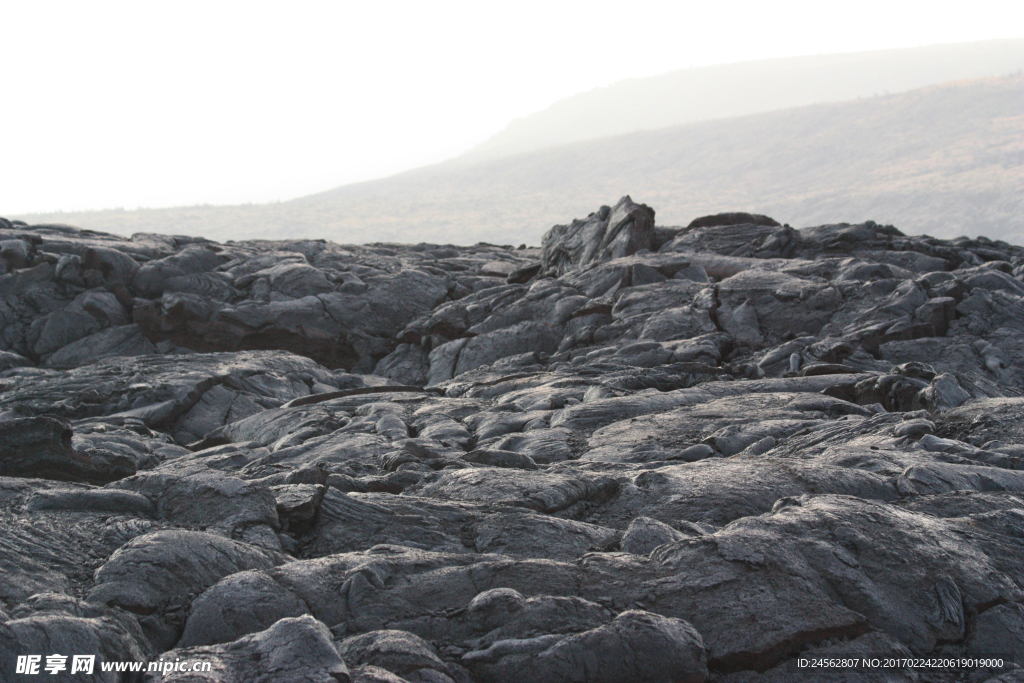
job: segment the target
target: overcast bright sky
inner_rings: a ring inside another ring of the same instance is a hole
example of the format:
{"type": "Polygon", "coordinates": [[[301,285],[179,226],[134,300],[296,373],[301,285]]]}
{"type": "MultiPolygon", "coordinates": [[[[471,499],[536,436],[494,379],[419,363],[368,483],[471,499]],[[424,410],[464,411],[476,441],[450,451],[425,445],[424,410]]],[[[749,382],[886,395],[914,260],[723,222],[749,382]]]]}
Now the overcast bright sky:
{"type": "Polygon", "coordinates": [[[503,128],[512,119],[537,111],[564,97],[626,78],[653,75],[684,67],[777,57],[1024,36],[1024,2],[912,2],[863,0],[857,3],[797,2],[558,2],[294,2],[32,2],[0,5],[0,215],[47,211],[278,201],[390,174],[457,156],[503,128]]]}

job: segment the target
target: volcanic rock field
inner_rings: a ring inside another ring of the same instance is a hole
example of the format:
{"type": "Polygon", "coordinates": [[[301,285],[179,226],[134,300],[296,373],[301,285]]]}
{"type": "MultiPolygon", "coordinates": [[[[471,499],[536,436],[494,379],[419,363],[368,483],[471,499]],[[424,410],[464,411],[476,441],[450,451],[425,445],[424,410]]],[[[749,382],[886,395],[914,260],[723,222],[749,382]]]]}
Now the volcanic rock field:
{"type": "Polygon", "coordinates": [[[700,683],[1024,681],[1024,609],[1024,248],[986,239],[913,237],[876,222],[793,228],[763,216],[738,213],[704,217],[684,228],[655,226],[654,210],[628,198],[545,234],[542,246],[342,245],[321,241],[212,242],[201,238],[142,234],[126,238],[63,226],[0,222],[0,680],[281,683],[700,683]],[[17,674],[19,655],[95,654],[98,661],[209,661],[210,672],[17,674]],[[807,669],[799,661],[846,657],[969,658],[1004,658],[1004,667],[807,669]]]}

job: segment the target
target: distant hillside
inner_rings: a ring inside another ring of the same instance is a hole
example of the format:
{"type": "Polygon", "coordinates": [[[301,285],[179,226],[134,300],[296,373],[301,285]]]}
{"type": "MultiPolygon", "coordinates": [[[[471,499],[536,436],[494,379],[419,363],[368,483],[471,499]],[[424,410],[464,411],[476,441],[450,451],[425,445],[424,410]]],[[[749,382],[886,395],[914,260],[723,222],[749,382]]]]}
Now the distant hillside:
{"type": "Polygon", "coordinates": [[[32,222],[54,221],[123,234],[139,231],[204,235],[216,239],[320,237],[348,243],[387,241],[469,244],[481,241],[503,244],[536,243],[552,224],[581,216],[628,193],[655,208],[660,225],[684,224],[697,216],[731,209],[765,213],[795,226],[870,219],[896,225],[909,234],[925,233],[945,237],[982,234],[1024,244],[1024,75],[945,84],[900,94],[704,122],[577,143],[504,158],[476,161],[460,159],[279,204],[40,215],[22,217],[32,222]]]}
{"type": "Polygon", "coordinates": [[[812,104],[835,102],[895,93],[957,80],[1005,76],[1024,68],[1024,38],[889,50],[752,61],[678,70],[658,76],[626,80],[563,99],[544,110],[511,122],[506,129],[468,153],[466,157],[491,157],[533,151],[560,144],[720,118],[747,115],[812,104]]]}

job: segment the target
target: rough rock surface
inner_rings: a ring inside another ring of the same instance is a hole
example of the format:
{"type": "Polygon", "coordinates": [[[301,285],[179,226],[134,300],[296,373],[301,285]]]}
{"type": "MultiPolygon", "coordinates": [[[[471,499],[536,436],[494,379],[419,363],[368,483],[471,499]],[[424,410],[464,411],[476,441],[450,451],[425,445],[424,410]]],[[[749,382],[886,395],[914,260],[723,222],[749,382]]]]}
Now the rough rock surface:
{"type": "MultiPolygon", "coordinates": [[[[540,248],[381,244],[348,247],[320,241],[214,243],[204,239],[140,234],[128,239],[58,225],[0,225],[0,681],[37,680],[15,672],[22,655],[97,655],[99,661],[208,662],[211,670],[97,674],[95,680],[374,683],[924,681],[1022,681],[1024,633],[1024,249],[988,239],[912,237],[875,222],[794,228],[756,214],[730,213],[696,219],[686,228],[654,226],[654,210],[627,197],[582,219],[551,229],[540,248]],[[800,659],[866,657],[1004,657],[1003,668],[808,670],[800,659]]],[[[81,680],[65,670],[52,680],[81,680]]]]}

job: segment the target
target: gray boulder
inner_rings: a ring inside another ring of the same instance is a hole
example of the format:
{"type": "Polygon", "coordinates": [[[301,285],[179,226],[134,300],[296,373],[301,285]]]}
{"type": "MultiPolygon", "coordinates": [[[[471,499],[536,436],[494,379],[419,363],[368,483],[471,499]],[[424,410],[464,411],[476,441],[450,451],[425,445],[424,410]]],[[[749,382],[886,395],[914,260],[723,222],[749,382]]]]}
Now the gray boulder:
{"type": "Polygon", "coordinates": [[[144,335],[139,327],[133,324],[109,328],[65,345],[47,357],[44,363],[44,367],[61,368],[71,368],[108,357],[130,357],[156,353],[156,348],[144,335]]]}
{"type": "Polygon", "coordinates": [[[683,540],[687,536],[666,524],[657,520],[645,517],[638,517],[632,521],[623,536],[620,545],[623,551],[639,555],[647,555],[657,547],[673,541],[683,540]]]}
{"type": "Polygon", "coordinates": [[[242,636],[261,631],[271,626],[281,619],[309,614],[309,609],[299,598],[280,586],[264,573],[257,571],[242,571],[226,577],[207,589],[191,603],[182,635],[175,647],[181,648],[230,642],[242,636]]]}
{"type": "Polygon", "coordinates": [[[276,555],[240,542],[207,533],[192,531],[168,530],[144,535],[134,539],[119,549],[95,572],[95,584],[88,596],[88,600],[116,607],[147,616],[140,620],[148,638],[158,647],[168,648],[178,640],[190,596],[197,594],[226,576],[245,570],[270,568],[279,561],[276,555]]]}
{"type": "Polygon", "coordinates": [[[346,638],[338,643],[338,652],[349,666],[372,666],[381,668],[408,680],[441,683],[452,680],[449,668],[437,655],[429,643],[411,633],[394,630],[379,630],[346,638]]]}
{"type": "Polygon", "coordinates": [[[569,225],[555,226],[545,235],[542,245],[542,272],[556,277],[591,264],[631,255],[642,249],[651,249],[654,241],[654,211],[645,205],[637,205],[626,195],[613,207],[604,207],[584,220],[577,220],[569,225]]]}
{"type": "Polygon", "coordinates": [[[180,467],[176,473],[145,472],[117,482],[112,486],[116,488],[141,494],[153,502],[157,513],[160,517],[181,525],[222,529],[229,533],[236,528],[263,524],[276,528],[280,526],[275,497],[267,487],[200,466],[180,467]]]}
{"type": "Polygon", "coordinates": [[[325,625],[308,616],[281,619],[264,631],[244,636],[228,644],[182,648],[165,653],[165,661],[181,660],[210,666],[206,671],[174,671],[150,673],[144,680],[150,683],[161,681],[175,681],[181,683],[249,683],[255,681],[274,681],[280,683],[349,683],[351,679],[350,671],[334,647],[330,632],[325,625]]]}
{"type": "Polygon", "coordinates": [[[565,636],[541,636],[529,639],[498,641],[485,650],[470,652],[461,660],[485,681],[562,682],[608,683],[643,682],[672,682],[701,683],[708,675],[703,642],[695,629],[684,621],[639,611],[627,611],[616,617],[610,624],[577,635],[565,636]]]}
{"type": "Polygon", "coordinates": [[[94,451],[86,453],[77,451],[73,448],[71,427],[66,421],[47,417],[32,417],[0,421],[0,476],[34,477],[66,481],[74,481],[103,484],[132,475],[136,470],[135,464],[128,458],[115,453],[94,451]]]}
{"type": "Polygon", "coordinates": [[[92,680],[114,683],[128,678],[113,672],[103,673],[100,669],[101,662],[144,662],[148,659],[146,650],[117,618],[106,616],[86,618],[62,614],[41,614],[0,623],[0,669],[7,681],[35,680],[31,675],[19,676],[15,674],[18,657],[36,653],[42,656],[37,673],[53,681],[68,683],[84,679],[82,671],[71,673],[74,654],[96,656],[92,680]],[[53,654],[65,655],[65,669],[55,675],[45,670],[46,656],[53,654]]]}

